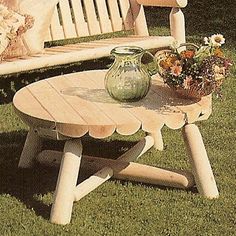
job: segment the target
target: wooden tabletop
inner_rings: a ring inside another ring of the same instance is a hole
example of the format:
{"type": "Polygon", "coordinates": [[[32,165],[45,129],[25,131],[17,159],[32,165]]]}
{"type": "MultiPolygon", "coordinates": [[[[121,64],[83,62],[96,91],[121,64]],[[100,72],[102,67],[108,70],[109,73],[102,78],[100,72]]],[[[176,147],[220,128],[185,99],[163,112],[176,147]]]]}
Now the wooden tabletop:
{"type": "Polygon", "coordinates": [[[97,138],[103,138],[112,135],[115,131],[123,135],[131,135],[141,129],[151,134],[165,125],[172,129],[179,129],[187,123],[192,123],[199,120],[207,119],[211,113],[211,95],[204,97],[199,101],[193,101],[186,99],[178,98],[176,94],[164,84],[158,76],[154,76],[152,80],[152,86],[147,96],[139,102],[129,103],[120,103],[112,99],[107,93],[104,88],[104,80],[105,70],[97,70],[76,73],[54,77],[36,82],[25,87],[18,91],[14,96],[13,103],[16,111],[25,123],[34,128],[39,128],[54,129],[60,134],[71,137],[80,137],[87,133],[91,136],[97,138]]]}

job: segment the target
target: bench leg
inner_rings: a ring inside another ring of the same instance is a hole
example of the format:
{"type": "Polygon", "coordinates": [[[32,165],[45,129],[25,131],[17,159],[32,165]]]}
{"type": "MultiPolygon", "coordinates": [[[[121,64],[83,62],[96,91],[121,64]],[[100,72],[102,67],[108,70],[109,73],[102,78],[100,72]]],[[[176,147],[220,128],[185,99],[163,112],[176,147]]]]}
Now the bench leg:
{"type": "Polygon", "coordinates": [[[41,151],[42,147],[42,141],[40,137],[38,136],[37,132],[33,131],[35,130],[31,128],[28,133],[26,139],[20,159],[18,166],[18,167],[23,168],[29,168],[33,166],[35,159],[38,153],[41,151]]]}
{"type": "Polygon", "coordinates": [[[79,171],[82,154],[82,145],[80,140],[76,139],[67,141],[64,147],[64,151],[59,172],[56,189],[54,195],[54,200],[51,211],[50,222],[58,224],[67,224],[70,222],[73,204],[75,200],[75,190],[77,182],[79,171]]]}
{"type": "Polygon", "coordinates": [[[163,151],[164,147],[163,140],[161,132],[161,130],[158,130],[154,133],[150,134],[150,135],[154,140],[154,148],[160,151],[163,151]]]}
{"type": "Polygon", "coordinates": [[[211,167],[205,148],[202,138],[201,134],[197,126],[193,124],[187,124],[183,129],[183,134],[184,138],[189,154],[189,156],[190,162],[197,187],[197,188],[200,194],[209,198],[217,198],[219,194],[211,167]]]}

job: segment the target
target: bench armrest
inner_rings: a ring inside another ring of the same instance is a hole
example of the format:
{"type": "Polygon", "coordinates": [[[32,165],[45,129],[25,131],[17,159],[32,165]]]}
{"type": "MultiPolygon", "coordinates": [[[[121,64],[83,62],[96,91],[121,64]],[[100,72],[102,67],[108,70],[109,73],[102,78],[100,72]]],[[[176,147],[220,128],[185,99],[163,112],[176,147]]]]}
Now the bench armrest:
{"type": "Polygon", "coordinates": [[[148,6],[152,6],[167,7],[177,7],[182,8],[186,6],[187,4],[187,0],[137,0],[138,3],[142,5],[148,6]]]}

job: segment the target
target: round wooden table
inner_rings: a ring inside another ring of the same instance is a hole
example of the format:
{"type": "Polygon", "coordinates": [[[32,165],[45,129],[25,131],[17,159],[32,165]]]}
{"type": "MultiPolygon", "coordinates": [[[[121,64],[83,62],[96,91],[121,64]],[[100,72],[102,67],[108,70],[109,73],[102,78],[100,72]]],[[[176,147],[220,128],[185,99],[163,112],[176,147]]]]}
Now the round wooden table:
{"type": "Polygon", "coordinates": [[[210,199],[218,196],[218,191],[200,132],[194,122],[206,119],[211,115],[211,95],[204,97],[200,100],[196,101],[180,98],[170,89],[166,86],[158,76],[153,76],[151,88],[147,96],[139,102],[129,103],[120,103],[112,99],[104,89],[104,80],[105,70],[95,70],[63,75],[33,83],[19,90],[14,97],[13,102],[16,112],[30,128],[18,166],[24,168],[33,166],[35,160],[51,162],[57,159],[61,165],[51,213],[51,221],[60,224],[70,223],[73,202],[80,199],[112,176],[121,179],[137,181],[154,184],[162,184],[168,186],[187,188],[192,186],[196,183],[199,192],[210,199]],[[80,184],[76,187],[82,152],[80,138],[87,134],[95,138],[105,138],[116,132],[122,135],[132,135],[141,129],[146,132],[147,136],[127,152],[116,160],[112,160],[95,157],[83,157],[88,165],[98,168],[98,172],[80,184]],[[183,136],[188,149],[192,172],[175,170],[171,171],[140,164],[132,162],[153,146],[159,150],[163,150],[163,144],[161,129],[164,125],[172,129],[178,129],[183,127],[183,136]],[[41,150],[42,138],[67,139],[63,153],[41,150]]]}

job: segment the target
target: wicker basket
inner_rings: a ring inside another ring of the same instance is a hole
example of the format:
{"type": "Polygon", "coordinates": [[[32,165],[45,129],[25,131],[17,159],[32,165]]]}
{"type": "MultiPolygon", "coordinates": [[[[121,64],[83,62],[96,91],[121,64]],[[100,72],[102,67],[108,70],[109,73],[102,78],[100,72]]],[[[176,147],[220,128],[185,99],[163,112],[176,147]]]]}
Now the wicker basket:
{"type": "Polygon", "coordinates": [[[167,84],[171,89],[177,93],[179,97],[184,98],[197,100],[195,99],[200,99],[203,97],[213,93],[215,91],[220,91],[220,86],[221,86],[223,82],[222,80],[218,80],[217,82],[205,82],[204,86],[200,85],[197,83],[192,84],[188,89],[181,87],[177,87],[167,83],[167,84]]]}
{"type": "Polygon", "coordinates": [[[177,87],[169,85],[170,88],[177,93],[179,97],[183,98],[192,99],[200,99],[204,96],[206,96],[212,93],[213,92],[212,89],[203,89],[198,87],[200,86],[191,86],[191,88],[187,89],[185,89],[181,87],[177,87]]]}

